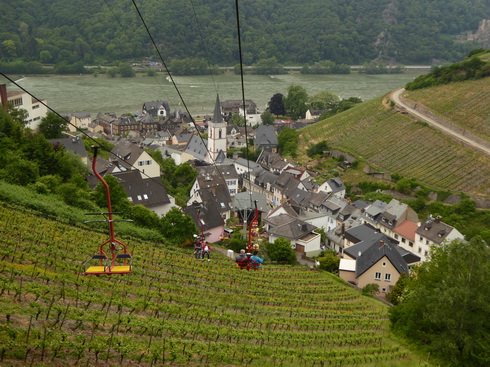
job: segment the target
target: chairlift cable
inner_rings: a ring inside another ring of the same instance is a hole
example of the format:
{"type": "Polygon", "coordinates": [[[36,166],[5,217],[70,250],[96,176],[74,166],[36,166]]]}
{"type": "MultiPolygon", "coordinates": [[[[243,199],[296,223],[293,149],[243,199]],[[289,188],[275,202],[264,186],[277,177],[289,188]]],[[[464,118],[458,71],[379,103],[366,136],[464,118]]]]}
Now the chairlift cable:
{"type": "MultiPolygon", "coordinates": [[[[238,47],[239,51],[240,67],[241,87],[243,108],[245,124],[245,137],[246,149],[247,171],[247,175],[249,183],[249,189],[251,190],[250,172],[249,155],[248,133],[247,128],[246,108],[245,101],[244,79],[243,66],[242,46],[241,37],[241,33],[240,20],[238,0],[235,0],[236,17],[237,35],[238,47]]],[[[252,197],[250,195],[250,204],[252,208],[253,206],[252,197]]]]}

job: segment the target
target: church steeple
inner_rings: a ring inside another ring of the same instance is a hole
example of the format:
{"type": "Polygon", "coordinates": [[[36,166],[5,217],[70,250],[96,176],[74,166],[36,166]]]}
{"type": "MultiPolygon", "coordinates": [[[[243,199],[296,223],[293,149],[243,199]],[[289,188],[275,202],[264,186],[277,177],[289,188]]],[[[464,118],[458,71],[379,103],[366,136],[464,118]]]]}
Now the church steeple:
{"type": "Polygon", "coordinates": [[[206,160],[209,162],[214,162],[220,153],[225,154],[227,148],[226,129],[227,125],[222,116],[221,111],[221,106],[219,98],[219,95],[217,95],[214,111],[213,117],[212,121],[208,121],[208,148],[209,152],[206,160]]]}
{"type": "Polygon", "coordinates": [[[219,95],[217,95],[216,100],[214,111],[213,120],[214,123],[222,123],[224,122],[223,119],[221,112],[221,107],[219,97],[219,95]]]}

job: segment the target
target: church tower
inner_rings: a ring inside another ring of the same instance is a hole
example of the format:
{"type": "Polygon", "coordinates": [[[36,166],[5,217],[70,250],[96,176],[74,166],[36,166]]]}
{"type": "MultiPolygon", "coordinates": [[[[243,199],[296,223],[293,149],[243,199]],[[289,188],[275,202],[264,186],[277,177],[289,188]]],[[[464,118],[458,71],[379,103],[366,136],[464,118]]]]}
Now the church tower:
{"type": "Polygon", "coordinates": [[[208,123],[208,149],[209,151],[205,161],[214,162],[220,153],[226,155],[227,141],[226,137],[227,133],[226,129],[227,125],[222,116],[219,95],[217,95],[213,118],[213,120],[208,123]]]}

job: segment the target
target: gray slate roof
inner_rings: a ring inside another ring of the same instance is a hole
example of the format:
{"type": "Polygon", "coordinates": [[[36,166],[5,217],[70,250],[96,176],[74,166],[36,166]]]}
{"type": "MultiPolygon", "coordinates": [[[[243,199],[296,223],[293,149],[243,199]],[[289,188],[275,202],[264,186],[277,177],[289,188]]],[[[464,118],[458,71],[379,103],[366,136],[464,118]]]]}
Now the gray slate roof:
{"type": "Polygon", "coordinates": [[[215,202],[206,203],[206,204],[194,202],[189,206],[183,208],[184,213],[190,216],[193,220],[193,221],[199,229],[204,228],[204,230],[209,230],[224,225],[224,221],[221,215],[219,208],[215,202]],[[201,220],[201,223],[198,219],[198,212],[200,212],[199,216],[201,220]]]}
{"type": "Polygon", "coordinates": [[[204,161],[207,153],[207,141],[204,140],[200,137],[196,135],[192,135],[188,141],[188,142],[184,150],[184,152],[185,152],[192,155],[197,159],[204,161]]]}
{"type": "Polygon", "coordinates": [[[327,182],[333,193],[339,192],[346,189],[345,185],[344,184],[340,178],[336,177],[328,180],[327,181],[327,182]]]}
{"type": "Polygon", "coordinates": [[[74,138],[68,138],[54,139],[50,139],[49,142],[54,145],[57,144],[62,144],[65,149],[66,150],[74,153],[80,156],[81,157],[86,157],[88,156],[87,152],[83,143],[83,140],[78,137],[74,138]]]}
{"type": "Polygon", "coordinates": [[[386,256],[400,274],[405,272],[408,276],[408,265],[398,250],[398,246],[393,245],[389,243],[389,237],[383,234],[379,233],[369,240],[363,241],[344,250],[345,253],[356,260],[356,277],[358,277],[374,265],[385,256],[386,256]]]}
{"type": "MultiPolygon", "coordinates": [[[[270,229],[268,232],[273,235],[286,238],[292,240],[296,240],[303,237],[318,227],[298,219],[294,219],[293,221],[290,221],[282,225],[279,225],[270,229]]],[[[282,214],[277,217],[284,216],[286,214],[282,214]]],[[[278,218],[274,217],[270,219],[278,218]]]]}
{"type": "MultiPolygon", "coordinates": [[[[378,229],[368,224],[361,224],[363,225],[356,226],[346,230],[344,235],[347,240],[354,243],[358,243],[362,241],[367,241],[373,238],[377,238],[380,233],[378,229]]],[[[393,244],[397,244],[399,242],[389,237],[388,236],[389,241],[393,244]]]]}
{"type": "Polygon", "coordinates": [[[259,211],[264,212],[268,212],[269,206],[267,203],[267,199],[265,195],[260,193],[254,192],[240,192],[235,195],[233,201],[232,206],[234,210],[240,210],[238,211],[247,210],[251,210],[255,209],[254,201],[257,201],[257,207],[259,211]]]}
{"type": "Polygon", "coordinates": [[[259,125],[256,131],[254,145],[257,148],[264,147],[277,146],[278,142],[277,135],[273,125],[259,125]]]}
{"type": "Polygon", "coordinates": [[[428,239],[434,243],[441,244],[444,240],[454,228],[444,223],[438,218],[430,218],[423,223],[422,223],[418,229],[417,228],[416,234],[420,235],[428,239]]]}
{"type": "Polygon", "coordinates": [[[196,169],[199,175],[203,176],[216,175],[220,174],[226,179],[232,180],[233,179],[238,179],[238,174],[233,164],[228,164],[226,165],[221,165],[217,167],[215,165],[201,166],[197,166],[196,169]]]}
{"type": "Polygon", "coordinates": [[[140,172],[137,170],[128,171],[114,174],[114,177],[116,177],[125,190],[133,205],[140,204],[148,208],[162,205],[169,204],[170,200],[165,188],[159,179],[143,179],[140,172]]]}

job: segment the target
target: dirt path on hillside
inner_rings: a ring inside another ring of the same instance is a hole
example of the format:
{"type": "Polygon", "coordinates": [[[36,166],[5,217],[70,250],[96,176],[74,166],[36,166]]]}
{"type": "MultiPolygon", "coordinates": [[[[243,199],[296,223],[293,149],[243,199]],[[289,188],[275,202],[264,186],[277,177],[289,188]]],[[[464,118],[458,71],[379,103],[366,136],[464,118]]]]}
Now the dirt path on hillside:
{"type": "Polygon", "coordinates": [[[435,127],[443,133],[464,144],[472,149],[484,154],[488,158],[490,158],[490,143],[476,136],[470,132],[454,125],[440,116],[436,115],[424,106],[409,100],[403,98],[401,94],[405,91],[404,87],[392,92],[389,97],[398,107],[402,112],[405,112],[416,118],[428,123],[431,126],[435,127]]]}

